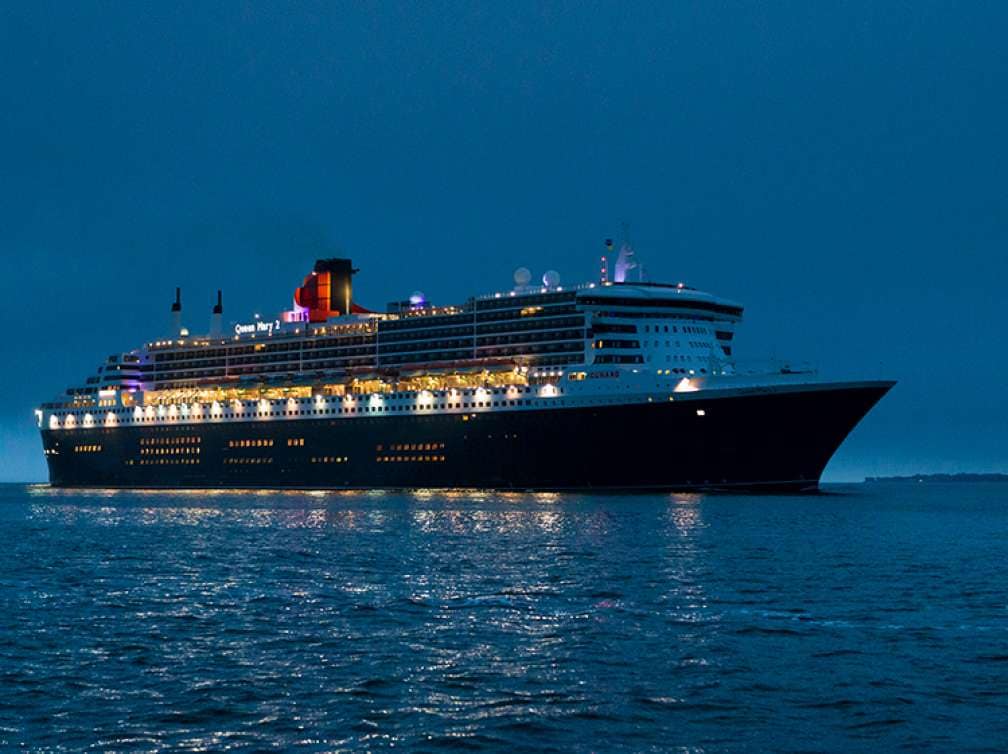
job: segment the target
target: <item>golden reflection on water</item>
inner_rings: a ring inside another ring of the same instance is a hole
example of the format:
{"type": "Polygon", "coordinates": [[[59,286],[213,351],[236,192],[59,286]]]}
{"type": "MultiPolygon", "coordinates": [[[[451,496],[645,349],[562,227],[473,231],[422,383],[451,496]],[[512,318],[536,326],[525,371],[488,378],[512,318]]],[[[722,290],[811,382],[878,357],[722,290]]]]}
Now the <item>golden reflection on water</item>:
{"type": "Polygon", "coordinates": [[[556,535],[566,532],[586,539],[594,549],[609,547],[613,536],[633,538],[644,533],[621,524],[621,509],[630,508],[652,520],[639,523],[665,539],[670,567],[678,578],[687,578],[702,559],[695,538],[706,525],[702,516],[703,494],[671,494],[663,499],[654,497],[592,496],[547,492],[417,489],[399,492],[380,490],[234,490],[228,489],[138,490],[110,489],[74,490],[35,485],[28,490],[34,501],[32,516],[67,523],[89,522],[106,527],[124,524],[197,526],[223,524],[252,528],[331,529],[335,531],[383,530],[401,525],[426,534],[444,532],[459,535],[511,535],[525,531],[556,535]]]}
{"type": "MultiPolygon", "coordinates": [[[[252,528],[331,528],[335,530],[353,531],[368,528],[380,530],[394,525],[401,516],[418,531],[481,534],[506,534],[532,530],[557,533],[572,521],[560,504],[581,499],[556,493],[457,489],[453,490],[421,489],[391,493],[385,490],[151,489],[67,489],[35,484],[27,489],[35,504],[30,508],[34,517],[69,524],[88,522],[105,527],[124,524],[197,526],[220,523],[252,528]]],[[[598,522],[581,522],[588,530],[598,532],[598,522]]]]}
{"type": "Polygon", "coordinates": [[[380,489],[358,490],[322,489],[204,488],[157,489],[153,488],[130,489],[126,488],[66,488],[54,487],[44,484],[27,485],[27,492],[31,497],[54,498],[70,498],[78,500],[86,500],[90,498],[113,498],[120,497],[139,498],[148,497],[153,499],[168,497],[195,498],[231,498],[242,499],[251,496],[259,498],[274,497],[288,499],[303,497],[364,498],[385,498],[391,493],[380,489]]]}

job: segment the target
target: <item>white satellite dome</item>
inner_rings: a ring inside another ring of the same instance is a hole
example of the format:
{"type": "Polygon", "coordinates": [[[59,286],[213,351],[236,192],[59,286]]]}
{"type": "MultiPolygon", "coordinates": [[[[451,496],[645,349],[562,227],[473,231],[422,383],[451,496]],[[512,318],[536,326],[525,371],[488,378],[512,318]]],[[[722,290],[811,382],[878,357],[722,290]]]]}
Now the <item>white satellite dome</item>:
{"type": "Polygon", "coordinates": [[[549,270],[543,274],[542,280],[545,287],[555,287],[559,285],[560,280],[560,276],[558,272],[554,270],[549,270]]]}
{"type": "Polygon", "coordinates": [[[531,271],[525,267],[519,267],[514,271],[513,278],[516,285],[520,287],[527,285],[531,279],[531,271]]]}

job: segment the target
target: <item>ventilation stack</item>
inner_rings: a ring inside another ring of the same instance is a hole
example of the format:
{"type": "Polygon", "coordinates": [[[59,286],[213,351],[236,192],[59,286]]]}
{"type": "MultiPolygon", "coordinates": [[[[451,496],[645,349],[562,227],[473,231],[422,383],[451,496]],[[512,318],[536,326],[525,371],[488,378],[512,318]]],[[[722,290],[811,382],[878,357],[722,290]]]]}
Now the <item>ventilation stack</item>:
{"type": "Polygon", "coordinates": [[[182,328],[181,311],[181,289],[177,287],[176,292],[175,300],[171,307],[171,337],[176,338],[180,337],[182,328]]]}
{"type": "Polygon", "coordinates": [[[220,337],[222,334],[222,290],[217,290],[217,301],[212,310],[210,329],[210,337],[220,337]]]}

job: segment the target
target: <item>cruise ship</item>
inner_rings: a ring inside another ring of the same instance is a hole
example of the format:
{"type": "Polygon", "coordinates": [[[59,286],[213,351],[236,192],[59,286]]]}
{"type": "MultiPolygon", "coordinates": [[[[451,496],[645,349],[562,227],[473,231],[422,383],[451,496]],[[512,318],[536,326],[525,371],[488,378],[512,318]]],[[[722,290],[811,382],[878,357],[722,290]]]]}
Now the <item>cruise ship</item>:
{"type": "Polygon", "coordinates": [[[533,490],[708,490],[801,491],[817,489],[824,467],[853,428],[895,383],[888,381],[826,381],[812,371],[785,366],[756,370],[742,368],[732,355],[743,306],[682,284],[647,282],[630,246],[607,243],[598,281],[569,287],[551,270],[533,284],[529,270],[520,267],[506,290],[470,298],[460,305],[435,305],[418,293],[373,312],[353,299],[354,268],[350,259],[320,259],[294,292],[292,308],[269,320],[257,317],[225,327],[220,290],[205,335],[193,335],[184,325],[180,290],[170,308],[170,323],[160,338],[128,352],[110,355],[85,382],[35,410],[51,484],[60,487],[163,488],[483,488],[533,490]]]}

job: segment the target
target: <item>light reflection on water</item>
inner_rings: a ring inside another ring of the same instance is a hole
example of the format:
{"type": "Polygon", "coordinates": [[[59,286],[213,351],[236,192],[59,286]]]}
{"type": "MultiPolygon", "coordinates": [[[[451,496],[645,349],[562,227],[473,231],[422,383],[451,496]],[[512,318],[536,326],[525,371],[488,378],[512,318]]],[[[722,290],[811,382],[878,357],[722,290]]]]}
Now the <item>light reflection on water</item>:
{"type": "MultiPolygon", "coordinates": [[[[36,485],[28,487],[32,514],[36,519],[110,526],[129,524],[198,526],[214,522],[248,527],[315,528],[323,527],[352,530],[364,527],[381,528],[393,522],[402,526],[404,517],[421,532],[436,533],[440,531],[506,534],[529,528],[558,532],[565,526],[564,503],[577,503],[580,497],[558,493],[443,490],[420,489],[390,494],[380,490],[343,491],[321,490],[129,490],[113,489],[73,490],[36,485]]],[[[600,515],[583,518],[580,523],[588,534],[603,535],[607,517],[600,515]]]]}
{"type": "MultiPolygon", "coordinates": [[[[978,498],[975,517],[961,516],[944,497],[916,503],[861,495],[777,498],[679,494],[630,496],[478,491],[73,491],[36,487],[0,490],[0,747],[49,750],[286,749],[314,740],[308,750],[359,749],[389,745],[408,749],[723,750],[778,750],[783,740],[795,750],[890,750],[930,741],[939,749],[950,742],[910,713],[928,708],[952,725],[966,702],[986,692],[983,726],[991,741],[1008,740],[1008,705],[989,690],[1007,687],[1008,626],[1004,619],[1003,543],[1008,540],[1008,507],[978,498]],[[968,673],[935,673],[936,658],[968,673]]],[[[971,730],[960,725],[950,735],[969,743],[971,730]]]]}

